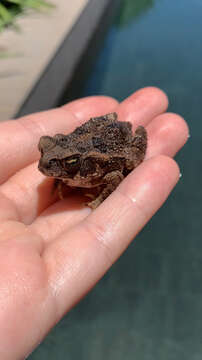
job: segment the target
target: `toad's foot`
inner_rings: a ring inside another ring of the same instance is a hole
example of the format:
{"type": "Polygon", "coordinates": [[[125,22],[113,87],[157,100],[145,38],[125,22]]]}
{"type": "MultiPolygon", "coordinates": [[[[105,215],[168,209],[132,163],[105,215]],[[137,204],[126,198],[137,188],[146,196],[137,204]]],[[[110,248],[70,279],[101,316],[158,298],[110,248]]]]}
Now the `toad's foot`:
{"type": "Polygon", "coordinates": [[[101,193],[96,199],[92,201],[87,204],[90,208],[95,209],[114,191],[123,179],[124,177],[122,173],[118,171],[113,171],[105,176],[103,180],[106,185],[101,193]]]}

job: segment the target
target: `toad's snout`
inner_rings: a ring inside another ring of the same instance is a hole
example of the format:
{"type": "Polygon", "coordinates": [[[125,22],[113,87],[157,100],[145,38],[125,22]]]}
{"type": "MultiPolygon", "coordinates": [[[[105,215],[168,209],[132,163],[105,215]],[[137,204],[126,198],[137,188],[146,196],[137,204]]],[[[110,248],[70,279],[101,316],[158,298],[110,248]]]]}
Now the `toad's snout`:
{"type": "Polygon", "coordinates": [[[52,160],[48,160],[43,158],[42,157],[39,161],[38,167],[41,172],[46,175],[49,175],[50,176],[52,172],[51,170],[54,170],[52,169],[53,167],[52,160]]]}
{"type": "Polygon", "coordinates": [[[49,169],[51,168],[51,164],[49,160],[42,158],[39,160],[39,164],[38,166],[39,170],[43,171],[43,169],[49,169]]]}

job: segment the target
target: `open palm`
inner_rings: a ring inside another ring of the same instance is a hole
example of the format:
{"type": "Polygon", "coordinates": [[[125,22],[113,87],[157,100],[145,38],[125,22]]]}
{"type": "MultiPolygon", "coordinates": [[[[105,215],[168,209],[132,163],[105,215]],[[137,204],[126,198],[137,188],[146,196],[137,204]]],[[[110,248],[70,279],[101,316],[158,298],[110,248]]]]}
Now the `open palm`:
{"type": "Polygon", "coordinates": [[[0,358],[5,360],[12,359],[20,360],[31,352],[60,318],[89,291],[121,254],[140,230],[164,202],[179,178],[179,169],[172,157],[186,142],[188,135],[188,129],[183,119],[178,115],[165,113],[168,104],[165,94],[156,88],[145,88],[132,95],[120,104],[108,97],[92,97],[78,100],[60,108],[28,116],[15,121],[4,122],[0,126],[0,225],[0,358]],[[93,116],[98,116],[114,111],[118,112],[119,120],[132,122],[135,130],[137,125],[145,126],[148,133],[148,149],[145,161],[129,175],[109,197],[93,212],[84,206],[81,197],[70,194],[65,200],[58,201],[52,193],[53,180],[45,178],[38,170],[37,165],[39,154],[37,147],[40,136],[71,132],[76,127],[93,116]]]}

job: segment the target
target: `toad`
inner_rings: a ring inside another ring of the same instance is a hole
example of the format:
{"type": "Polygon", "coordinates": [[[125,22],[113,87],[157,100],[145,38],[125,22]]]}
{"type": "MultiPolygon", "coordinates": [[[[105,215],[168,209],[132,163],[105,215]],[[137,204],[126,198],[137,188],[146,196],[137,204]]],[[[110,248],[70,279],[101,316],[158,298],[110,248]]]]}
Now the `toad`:
{"type": "Polygon", "coordinates": [[[118,121],[116,112],[92,118],[69,134],[57,134],[53,137],[49,136],[41,136],[38,147],[41,154],[38,167],[41,172],[45,175],[56,179],[58,184],[60,198],[62,197],[61,182],[71,187],[83,188],[91,199],[87,205],[94,209],[98,207],[116,188],[125,177],[143,161],[147,146],[147,134],[144,126],[138,126],[134,134],[132,132],[132,126],[130,122],[118,121]]]}

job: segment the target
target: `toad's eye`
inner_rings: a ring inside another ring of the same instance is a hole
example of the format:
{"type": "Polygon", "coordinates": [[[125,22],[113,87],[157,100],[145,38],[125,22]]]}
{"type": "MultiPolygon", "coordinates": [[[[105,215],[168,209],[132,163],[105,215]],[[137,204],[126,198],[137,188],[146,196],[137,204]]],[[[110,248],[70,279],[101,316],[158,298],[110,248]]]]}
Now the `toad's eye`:
{"type": "Polygon", "coordinates": [[[78,162],[78,158],[70,158],[72,159],[67,159],[65,160],[66,164],[76,164],[78,162]]]}
{"type": "Polygon", "coordinates": [[[67,158],[63,159],[62,164],[63,168],[65,172],[66,173],[70,175],[75,175],[78,171],[80,167],[80,160],[79,156],[74,156],[67,158]]]}
{"type": "Polygon", "coordinates": [[[78,169],[78,168],[80,164],[80,160],[79,156],[74,156],[70,157],[63,159],[63,165],[67,171],[67,169],[68,169],[72,171],[76,169],[78,169]]]}

